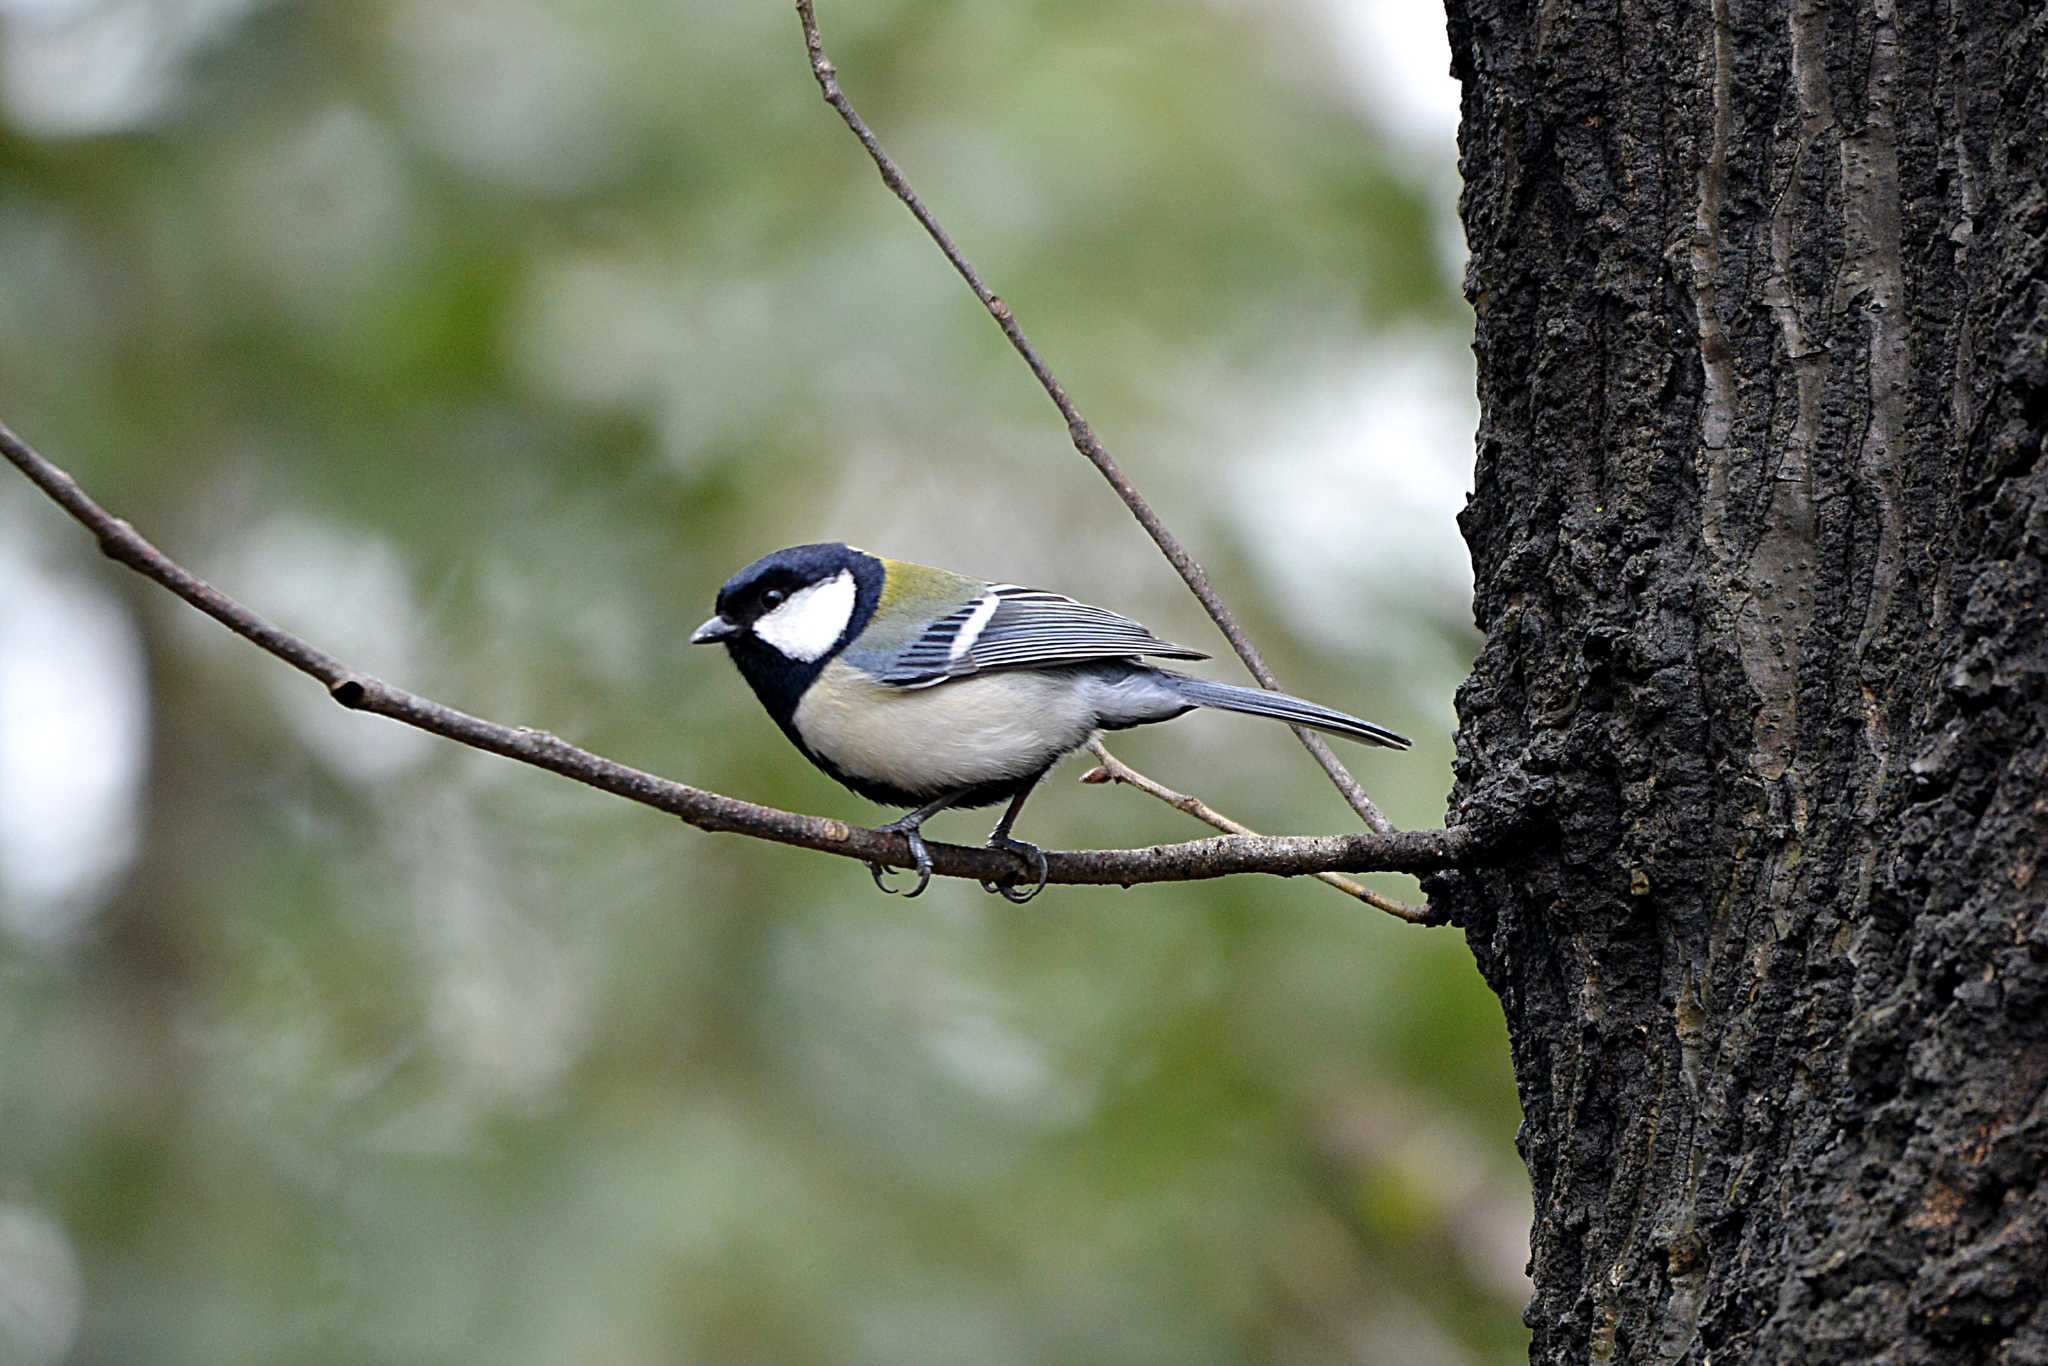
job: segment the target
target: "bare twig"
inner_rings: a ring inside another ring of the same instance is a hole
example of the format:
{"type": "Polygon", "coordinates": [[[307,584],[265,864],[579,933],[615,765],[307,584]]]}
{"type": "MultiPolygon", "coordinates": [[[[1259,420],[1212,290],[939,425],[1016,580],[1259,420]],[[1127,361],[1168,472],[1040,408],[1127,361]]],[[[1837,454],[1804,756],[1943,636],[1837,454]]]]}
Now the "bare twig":
{"type": "MultiPolygon", "coordinates": [[[[487,721],[365,675],[265,619],[183,568],[85,493],[70,475],[50,463],[0,421],[0,453],[97,538],[103,553],[141,574],[284,662],[319,681],[341,706],[383,716],[445,738],[544,769],[675,816],[706,831],[729,832],[900,868],[913,864],[904,837],[751,803],[653,775],[581,749],[549,733],[487,721]]],[[[1315,837],[1231,836],[1136,849],[1057,852],[1047,854],[1050,882],[1121,885],[1206,879],[1247,872],[1295,875],[1341,870],[1418,872],[1485,861],[1479,840],[1469,827],[1438,831],[1315,837]]],[[[1021,860],[1005,851],[932,842],[935,873],[997,883],[1025,875],[1021,860]]]]}
{"type": "MultiPolygon", "coordinates": [[[[1265,688],[1279,690],[1278,679],[1213,586],[1202,566],[1190,555],[1102,445],[1057,378],[1024,333],[1009,305],[991,290],[908,182],[839,86],[836,68],[824,51],[811,0],[795,0],[813,73],[825,98],[864,147],[888,188],[905,204],[1008,338],[1061,414],[1075,448],[1097,468],[1184,581],[1257,681],[1265,688]]],[[[1293,731],[1361,819],[1375,832],[1392,833],[1393,826],[1319,734],[1296,726],[1293,731]]]]}
{"type": "MultiPolygon", "coordinates": [[[[1235,835],[1254,835],[1258,832],[1211,807],[1197,797],[1178,792],[1128,765],[1111,753],[1098,735],[1087,746],[1100,764],[1080,777],[1082,783],[1114,783],[1133,787],[1220,831],[1235,835]]],[[[1431,924],[1437,923],[1427,907],[1415,907],[1381,894],[1350,877],[1334,872],[1314,873],[1315,879],[1408,923],[1431,924]]]]}

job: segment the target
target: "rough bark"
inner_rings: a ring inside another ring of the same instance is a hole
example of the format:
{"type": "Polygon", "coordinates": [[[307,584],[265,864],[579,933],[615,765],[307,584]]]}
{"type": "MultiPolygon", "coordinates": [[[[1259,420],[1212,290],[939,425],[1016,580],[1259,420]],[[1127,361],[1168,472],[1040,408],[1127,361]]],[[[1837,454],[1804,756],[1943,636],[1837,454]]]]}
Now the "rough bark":
{"type": "Polygon", "coordinates": [[[2048,816],[2048,216],[2048,9],[2035,0],[1624,0],[1450,0],[1482,405],[1475,494],[1465,519],[1486,648],[1462,692],[1457,805],[1476,815],[1538,809],[1544,832],[1513,871],[1441,875],[1431,889],[1461,925],[1509,1020],[1534,1194],[1535,1362],[2048,1362],[2048,870],[2039,866],[2048,816]]]}

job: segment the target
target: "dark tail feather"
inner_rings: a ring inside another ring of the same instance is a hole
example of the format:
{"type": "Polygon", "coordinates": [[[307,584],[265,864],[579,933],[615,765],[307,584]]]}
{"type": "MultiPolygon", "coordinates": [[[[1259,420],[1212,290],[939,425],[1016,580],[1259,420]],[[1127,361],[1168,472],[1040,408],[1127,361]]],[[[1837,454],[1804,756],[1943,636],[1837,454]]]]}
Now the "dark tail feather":
{"type": "Polygon", "coordinates": [[[1161,674],[1173,680],[1175,690],[1189,702],[1203,706],[1274,719],[1358,741],[1396,749],[1409,749],[1411,741],[1395,732],[1347,714],[1285,693],[1237,686],[1172,673],[1160,669],[1161,674]]]}

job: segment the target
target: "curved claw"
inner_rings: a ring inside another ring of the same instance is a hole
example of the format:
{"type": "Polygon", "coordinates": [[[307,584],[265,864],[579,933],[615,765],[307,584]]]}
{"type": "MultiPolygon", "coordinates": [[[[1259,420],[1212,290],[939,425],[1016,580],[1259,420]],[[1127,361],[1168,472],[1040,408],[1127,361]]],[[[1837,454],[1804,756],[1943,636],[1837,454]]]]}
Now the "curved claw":
{"type": "Polygon", "coordinates": [[[1036,878],[1035,884],[1027,890],[1011,884],[1001,884],[985,881],[981,884],[985,891],[999,895],[1013,904],[1025,904],[1041,892],[1049,881],[1049,863],[1043,850],[1034,844],[1006,837],[991,838],[988,847],[1005,850],[1017,854],[1028,862],[1036,878]]]}
{"type": "MultiPolygon", "coordinates": [[[[895,832],[904,834],[915,864],[916,882],[909,890],[901,890],[888,886],[884,876],[892,870],[879,863],[871,863],[867,865],[877,888],[886,894],[901,895],[908,899],[917,897],[925,891],[932,877],[933,863],[927,846],[916,828],[895,827],[895,832]]],[[[883,826],[878,829],[889,831],[891,826],[883,826]]]]}

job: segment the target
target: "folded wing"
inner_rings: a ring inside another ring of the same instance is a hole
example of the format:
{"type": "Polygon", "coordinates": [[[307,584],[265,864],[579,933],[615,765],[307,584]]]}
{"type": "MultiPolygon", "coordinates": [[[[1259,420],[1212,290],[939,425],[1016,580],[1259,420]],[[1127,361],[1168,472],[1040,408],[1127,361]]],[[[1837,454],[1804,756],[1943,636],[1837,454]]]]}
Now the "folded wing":
{"type": "Polygon", "coordinates": [[[1204,659],[1208,655],[1161,639],[1130,618],[1051,592],[1006,584],[997,586],[935,622],[880,675],[885,683],[910,688],[930,686],[950,679],[995,670],[1040,667],[1093,660],[1154,656],[1179,659],[1204,659]]]}

